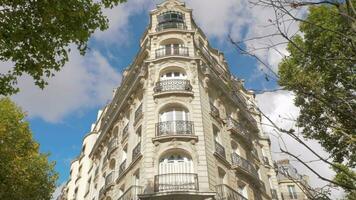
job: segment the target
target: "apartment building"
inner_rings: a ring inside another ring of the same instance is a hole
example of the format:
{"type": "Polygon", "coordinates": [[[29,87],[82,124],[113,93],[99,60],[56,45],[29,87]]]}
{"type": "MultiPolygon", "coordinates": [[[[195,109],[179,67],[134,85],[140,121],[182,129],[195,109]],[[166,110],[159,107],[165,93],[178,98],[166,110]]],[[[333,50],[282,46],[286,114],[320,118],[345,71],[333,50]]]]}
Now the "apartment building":
{"type": "Polygon", "coordinates": [[[141,39],[138,53],[130,66],[124,71],[122,83],[116,90],[111,102],[99,112],[97,120],[83,141],[82,150],[78,158],[72,161],[70,177],[59,199],[64,200],[147,200],[155,199],[168,200],[194,199],[201,200],[254,200],[281,199],[276,176],[271,157],[269,138],[263,133],[260,124],[261,116],[255,107],[255,101],[253,92],[246,90],[242,80],[232,75],[222,52],[211,47],[207,38],[194,21],[191,10],[182,2],[175,0],[166,0],[150,12],[150,23],[141,39]]]}

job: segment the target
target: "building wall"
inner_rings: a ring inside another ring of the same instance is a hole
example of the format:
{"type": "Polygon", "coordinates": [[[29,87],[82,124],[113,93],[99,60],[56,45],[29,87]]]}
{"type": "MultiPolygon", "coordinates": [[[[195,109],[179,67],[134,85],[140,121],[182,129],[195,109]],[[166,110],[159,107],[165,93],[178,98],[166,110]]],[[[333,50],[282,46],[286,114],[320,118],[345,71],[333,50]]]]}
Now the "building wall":
{"type": "Polygon", "coordinates": [[[245,185],[248,199],[271,199],[270,189],[278,189],[275,173],[272,167],[269,139],[262,132],[259,122],[261,117],[253,108],[254,99],[253,94],[231,80],[232,78],[222,53],[210,47],[207,39],[200,29],[196,27],[191,15],[192,11],[183,4],[174,0],[170,0],[163,3],[151,12],[151,25],[143,37],[140,52],[131,66],[125,70],[122,85],[116,90],[112,101],[99,116],[91,134],[84,139],[85,150],[71,166],[71,178],[64,190],[67,195],[62,199],[73,199],[75,188],[78,188],[76,199],[117,199],[132,186],[136,185],[143,186],[145,194],[154,194],[154,178],[159,172],[159,159],[169,151],[184,152],[190,155],[192,159],[194,171],[198,176],[200,193],[206,195],[206,199],[212,198],[216,193],[216,186],[223,183],[236,191],[239,186],[245,185]],[[173,105],[181,105],[189,111],[189,119],[194,125],[194,135],[179,137],[156,138],[156,125],[159,121],[159,113],[161,109],[173,105]],[[155,90],[156,83],[160,80],[160,76],[166,69],[183,69],[192,87],[192,91],[178,91],[159,95],[155,90]],[[176,30],[172,29],[156,32],[157,20],[157,15],[172,10],[184,13],[187,30],[176,30]],[[169,56],[157,58],[156,51],[162,43],[169,41],[181,41],[188,50],[189,56],[169,56]],[[235,167],[232,158],[232,141],[238,144],[240,155],[255,167],[259,168],[259,178],[254,178],[251,174],[235,167]],[[229,117],[233,117],[239,124],[244,124],[244,130],[250,138],[251,144],[245,142],[228,128],[229,117]],[[222,157],[217,154],[213,126],[217,127],[220,131],[220,142],[224,149],[226,156],[222,157]],[[140,154],[133,159],[133,151],[139,142],[136,132],[141,127],[141,147],[140,154]],[[239,103],[231,98],[232,92],[240,95],[244,104],[239,103]],[[214,117],[211,108],[211,101],[218,108],[219,117],[214,117]],[[120,167],[123,162],[124,150],[126,148],[126,169],[120,173],[120,167]],[[104,183],[111,172],[115,173],[113,184],[104,183]],[[142,106],[142,116],[137,120],[134,113],[142,106]],[[128,123],[128,138],[123,140],[124,130],[128,123]],[[212,59],[204,57],[202,44],[212,59]],[[218,177],[222,172],[226,173],[223,181],[218,177]],[[111,142],[117,139],[117,145],[112,149],[111,142]],[[269,164],[263,161],[264,156],[269,159],[269,164]],[[136,181],[135,176],[139,176],[139,182],[136,181]],[[81,165],[81,173],[77,172],[81,165]],[[217,77],[214,73],[221,73],[217,77]]]}

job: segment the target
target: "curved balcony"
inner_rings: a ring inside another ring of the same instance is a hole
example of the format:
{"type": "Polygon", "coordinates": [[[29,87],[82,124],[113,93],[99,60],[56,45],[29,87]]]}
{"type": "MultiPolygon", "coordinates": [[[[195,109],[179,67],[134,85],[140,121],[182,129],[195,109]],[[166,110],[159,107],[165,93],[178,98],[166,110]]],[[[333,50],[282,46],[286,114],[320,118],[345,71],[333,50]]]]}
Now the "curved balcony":
{"type": "Polygon", "coordinates": [[[259,178],[258,173],[254,166],[251,163],[251,162],[243,158],[236,153],[232,153],[232,166],[236,169],[242,172],[251,176],[257,180],[259,181],[259,178]]]}
{"type": "Polygon", "coordinates": [[[192,87],[189,80],[179,79],[171,79],[169,80],[165,80],[157,82],[155,88],[154,87],[155,96],[166,94],[175,93],[188,94],[192,95],[192,87]]]}
{"type": "Polygon", "coordinates": [[[158,32],[159,32],[170,29],[185,30],[187,30],[187,25],[186,27],[185,23],[179,22],[163,22],[165,23],[161,23],[157,25],[156,30],[158,32]]]}
{"type": "Polygon", "coordinates": [[[156,59],[168,56],[184,56],[188,57],[189,55],[189,51],[188,47],[171,47],[173,48],[167,47],[162,47],[164,48],[160,48],[155,51],[156,57],[156,59]]]}
{"type": "Polygon", "coordinates": [[[160,122],[156,124],[156,136],[153,140],[154,142],[158,141],[157,142],[166,140],[177,139],[186,140],[194,142],[198,141],[198,137],[194,135],[194,124],[192,121],[178,120],[176,121],[168,121],[160,122]]]}
{"type": "Polygon", "coordinates": [[[197,191],[199,190],[198,183],[198,178],[197,174],[191,173],[172,173],[168,174],[164,174],[156,175],[154,181],[154,191],[157,192],[164,192],[169,191],[173,192],[180,191],[197,191]]]}
{"type": "Polygon", "coordinates": [[[247,131],[235,120],[230,117],[229,117],[227,121],[227,126],[230,131],[235,134],[243,140],[241,141],[243,141],[251,147],[252,144],[251,139],[247,131]]]}

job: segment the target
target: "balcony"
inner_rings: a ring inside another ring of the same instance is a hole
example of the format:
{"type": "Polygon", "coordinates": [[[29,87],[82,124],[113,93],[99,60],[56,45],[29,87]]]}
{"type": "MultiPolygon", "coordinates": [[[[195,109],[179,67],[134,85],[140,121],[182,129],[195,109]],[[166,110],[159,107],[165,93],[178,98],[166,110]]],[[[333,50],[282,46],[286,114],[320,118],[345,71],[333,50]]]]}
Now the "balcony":
{"type": "Polygon", "coordinates": [[[143,187],[139,186],[132,186],[126,190],[117,200],[139,200],[138,195],[142,194],[143,191],[143,187]]]}
{"type": "Polygon", "coordinates": [[[213,117],[218,118],[220,117],[220,114],[218,108],[215,106],[214,105],[211,101],[210,103],[210,111],[211,109],[210,113],[213,117]]]}
{"type": "Polygon", "coordinates": [[[158,32],[163,31],[169,29],[175,29],[182,30],[186,30],[187,28],[185,24],[181,22],[166,22],[158,24],[157,28],[156,26],[156,31],[158,32]]]}
{"type": "Polygon", "coordinates": [[[134,117],[135,115],[135,124],[141,119],[143,115],[142,108],[142,104],[136,109],[135,113],[134,117]]]}
{"type": "Polygon", "coordinates": [[[126,158],[121,164],[119,167],[119,176],[118,174],[119,177],[125,172],[126,168],[126,158]]]}
{"type": "Polygon", "coordinates": [[[226,160],[226,156],[225,149],[219,142],[215,140],[215,152],[217,155],[225,160],[226,160]]]}
{"type": "Polygon", "coordinates": [[[243,139],[243,141],[250,145],[253,143],[251,143],[251,139],[250,137],[244,128],[235,120],[230,117],[229,117],[227,122],[228,130],[229,130],[234,133],[239,137],[243,139]]]}
{"type": "Polygon", "coordinates": [[[118,147],[118,142],[117,138],[115,138],[111,140],[108,145],[107,155],[109,156],[113,151],[114,150],[118,147]]]}
{"type": "Polygon", "coordinates": [[[121,142],[124,143],[122,142],[126,141],[127,137],[128,139],[129,131],[129,124],[127,124],[124,129],[123,129],[121,142]]]}
{"type": "Polygon", "coordinates": [[[232,153],[232,165],[236,168],[240,169],[245,173],[246,173],[251,176],[252,176],[256,179],[259,180],[258,172],[257,171],[251,163],[247,160],[243,158],[236,153],[232,153]]]}
{"type": "Polygon", "coordinates": [[[216,186],[216,191],[217,195],[216,196],[216,200],[248,200],[244,196],[236,191],[230,187],[224,184],[221,184],[216,186]]]}
{"type": "Polygon", "coordinates": [[[175,47],[176,46],[172,47],[166,47],[160,48],[155,50],[156,59],[168,56],[184,56],[188,57],[189,55],[189,51],[188,47],[183,47],[179,46],[175,47]]]}
{"type": "Polygon", "coordinates": [[[187,93],[191,94],[192,88],[192,87],[189,80],[179,79],[172,79],[168,80],[165,80],[157,82],[155,88],[154,87],[155,96],[156,96],[163,93],[163,94],[173,92],[187,93]]]}
{"type": "Polygon", "coordinates": [[[168,192],[187,191],[197,191],[199,190],[198,183],[198,178],[197,174],[191,173],[172,173],[168,174],[164,174],[156,175],[154,181],[154,191],[157,192],[168,192]]]}
{"type": "Polygon", "coordinates": [[[134,149],[133,148],[132,157],[132,161],[134,162],[141,154],[141,143],[142,142],[138,143],[134,149]]]}
{"type": "Polygon", "coordinates": [[[194,123],[190,121],[180,120],[176,121],[170,121],[160,122],[156,124],[156,137],[152,139],[154,143],[157,144],[162,141],[176,139],[190,141],[194,143],[198,140],[198,137],[194,135],[194,123]]]}

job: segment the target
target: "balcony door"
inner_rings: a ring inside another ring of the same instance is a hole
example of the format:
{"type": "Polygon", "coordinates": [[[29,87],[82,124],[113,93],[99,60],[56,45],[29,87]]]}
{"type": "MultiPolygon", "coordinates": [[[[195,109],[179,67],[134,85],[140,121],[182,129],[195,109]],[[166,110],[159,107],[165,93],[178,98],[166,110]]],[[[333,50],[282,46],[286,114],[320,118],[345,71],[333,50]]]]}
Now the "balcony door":
{"type": "Polygon", "coordinates": [[[181,108],[170,108],[160,113],[159,120],[160,123],[159,130],[161,134],[173,135],[186,134],[191,131],[190,128],[189,124],[187,123],[188,119],[188,113],[185,109],[181,108]]]}
{"type": "Polygon", "coordinates": [[[160,159],[159,168],[159,179],[158,184],[159,191],[170,191],[189,190],[195,188],[195,183],[193,173],[194,172],[192,159],[182,154],[171,154],[167,156],[160,159]]]}

